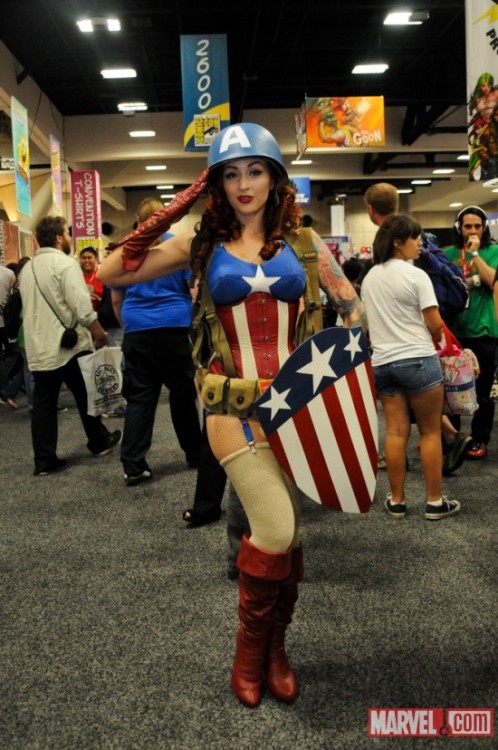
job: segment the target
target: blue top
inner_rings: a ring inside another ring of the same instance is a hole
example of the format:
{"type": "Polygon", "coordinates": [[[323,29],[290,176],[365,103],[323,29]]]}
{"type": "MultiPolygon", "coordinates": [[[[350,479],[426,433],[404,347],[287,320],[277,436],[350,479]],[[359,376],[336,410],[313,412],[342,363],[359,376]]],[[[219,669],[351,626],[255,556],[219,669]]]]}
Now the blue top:
{"type": "Polygon", "coordinates": [[[125,293],[121,311],[124,332],[127,333],[165,327],[189,327],[191,323],[191,311],[192,305],[188,282],[192,273],[189,269],[176,272],[152,281],[138,283],[122,289],[125,293]]]}
{"type": "Polygon", "coordinates": [[[259,265],[242,260],[229,253],[221,243],[216,246],[212,260],[209,265],[206,279],[212,298],[216,305],[229,305],[241,300],[255,292],[265,292],[284,302],[291,302],[299,298],[304,291],[306,284],[306,275],[300,262],[291,248],[287,244],[277,255],[259,265]]]}

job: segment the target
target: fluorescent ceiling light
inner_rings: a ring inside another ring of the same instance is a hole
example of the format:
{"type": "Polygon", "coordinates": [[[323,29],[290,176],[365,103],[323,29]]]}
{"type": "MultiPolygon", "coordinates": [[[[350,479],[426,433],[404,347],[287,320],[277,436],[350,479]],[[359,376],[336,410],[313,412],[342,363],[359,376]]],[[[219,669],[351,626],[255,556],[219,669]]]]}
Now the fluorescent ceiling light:
{"type": "Polygon", "coordinates": [[[136,70],[131,68],[115,68],[111,69],[103,69],[100,74],[106,79],[112,79],[135,78],[137,75],[136,70]]]}
{"type": "Polygon", "coordinates": [[[106,27],[108,31],[113,32],[121,31],[121,25],[119,19],[115,18],[95,17],[78,20],[76,23],[81,32],[86,33],[94,32],[96,27],[106,27]]]}
{"type": "Polygon", "coordinates": [[[449,207],[454,208],[460,207],[464,204],[461,202],[454,202],[450,204],[449,203],[449,207]]]}
{"type": "Polygon", "coordinates": [[[469,161],[470,157],[468,153],[466,154],[460,154],[457,158],[458,161],[469,161]]]}
{"type": "Polygon", "coordinates": [[[400,194],[408,194],[413,193],[413,189],[411,188],[407,188],[403,189],[397,189],[397,193],[400,194]]]}
{"type": "Polygon", "coordinates": [[[422,24],[422,20],[426,20],[428,14],[422,13],[413,13],[410,11],[397,11],[388,14],[384,20],[384,25],[418,25],[422,24]],[[423,19],[424,15],[426,19],[423,19]]]}
{"type": "Polygon", "coordinates": [[[139,137],[154,137],[156,134],[156,132],[152,130],[138,130],[134,131],[130,131],[129,133],[130,137],[138,138],[139,137]]]}
{"type": "Polygon", "coordinates": [[[352,71],[353,74],[376,74],[383,73],[389,68],[388,64],[384,63],[373,63],[369,64],[359,64],[354,67],[352,71]]]}
{"type": "Polygon", "coordinates": [[[161,199],[173,199],[175,196],[174,192],[173,194],[161,194],[161,199]]]}
{"type": "Polygon", "coordinates": [[[166,170],[167,168],[167,166],[163,165],[149,165],[144,168],[148,171],[157,171],[166,170]]]}
{"type": "Polygon", "coordinates": [[[94,31],[94,28],[93,23],[91,19],[82,19],[77,21],[77,25],[81,32],[86,33],[90,33],[94,31]]]}
{"type": "Polygon", "coordinates": [[[110,32],[116,32],[121,30],[121,25],[119,20],[115,18],[107,18],[107,27],[110,32]]]}
{"type": "Polygon", "coordinates": [[[145,111],[149,108],[145,102],[131,102],[127,103],[123,102],[118,104],[118,110],[122,112],[128,112],[145,111]]]}
{"type": "Polygon", "coordinates": [[[172,190],[174,189],[174,185],[159,185],[155,187],[158,190],[172,190]]]}
{"type": "Polygon", "coordinates": [[[313,161],[309,159],[298,159],[291,161],[291,164],[295,166],[301,166],[310,165],[314,162],[313,161]]]}
{"type": "Polygon", "coordinates": [[[438,168],[433,170],[433,174],[438,175],[444,175],[451,174],[455,172],[455,169],[451,168],[438,168]]]}
{"type": "Polygon", "coordinates": [[[431,179],[413,179],[415,180],[411,180],[411,184],[414,185],[429,185],[433,182],[432,181],[431,179]]]}

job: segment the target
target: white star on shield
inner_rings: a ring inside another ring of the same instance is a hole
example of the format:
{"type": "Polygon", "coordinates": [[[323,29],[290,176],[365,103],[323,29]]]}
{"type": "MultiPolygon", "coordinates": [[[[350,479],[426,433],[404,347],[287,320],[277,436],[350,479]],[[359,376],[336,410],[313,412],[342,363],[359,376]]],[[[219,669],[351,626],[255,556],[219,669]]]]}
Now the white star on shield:
{"type": "Polygon", "coordinates": [[[271,397],[265,403],[261,404],[261,408],[267,408],[271,409],[271,414],[270,418],[273,420],[278,411],[282,409],[290,410],[292,408],[286,403],[286,398],[290,392],[290,388],[280,393],[271,385],[270,390],[271,397]]]}
{"type": "Polygon", "coordinates": [[[349,333],[350,338],[350,342],[344,347],[344,351],[349,351],[351,355],[351,363],[354,359],[355,355],[361,353],[362,350],[359,341],[361,334],[360,330],[355,336],[351,330],[349,333]]]}
{"type": "Polygon", "coordinates": [[[330,361],[332,357],[335,348],[335,344],[323,352],[321,352],[313,341],[311,343],[311,361],[296,372],[313,376],[313,393],[316,393],[324,377],[334,378],[338,377],[330,365],[330,361]]]}

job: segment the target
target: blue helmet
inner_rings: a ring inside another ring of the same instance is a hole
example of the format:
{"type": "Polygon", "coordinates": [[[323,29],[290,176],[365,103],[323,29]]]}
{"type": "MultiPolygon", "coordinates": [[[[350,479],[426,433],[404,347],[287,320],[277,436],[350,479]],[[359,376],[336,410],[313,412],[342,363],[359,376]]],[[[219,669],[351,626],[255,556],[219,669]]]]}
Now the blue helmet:
{"type": "Polygon", "coordinates": [[[268,159],[284,177],[288,177],[280,149],[274,137],[265,127],[252,123],[241,123],[225,127],[213,140],[208,151],[208,166],[210,170],[232,160],[253,156],[268,159]]]}

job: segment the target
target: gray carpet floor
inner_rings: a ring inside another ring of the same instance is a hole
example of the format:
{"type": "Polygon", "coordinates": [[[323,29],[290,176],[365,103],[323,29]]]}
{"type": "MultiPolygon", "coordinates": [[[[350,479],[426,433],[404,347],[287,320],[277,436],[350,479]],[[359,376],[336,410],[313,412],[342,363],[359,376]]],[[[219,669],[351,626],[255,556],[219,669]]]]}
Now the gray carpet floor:
{"type": "MultiPolygon", "coordinates": [[[[369,739],[367,713],[370,707],[496,707],[498,702],[497,605],[498,428],[486,461],[468,462],[444,484],[449,494],[463,501],[461,515],[435,524],[423,520],[424,500],[416,430],[410,441],[407,495],[411,501],[404,521],[390,518],[381,505],[388,487],[385,472],[380,472],[374,508],[362,518],[335,513],[306,500],[303,516],[306,574],[287,644],[302,690],[294,705],[284,705],[267,695],[255,711],[241,706],[230,690],[229,682],[237,623],[237,584],[227,579],[225,519],[206,527],[187,530],[180,515],[191,503],[197,474],[187,468],[172,431],[166,392],[161,398],[149,461],[156,475],[153,481],[130,489],[124,486],[118,450],[100,460],[90,456],[70,392],[63,392],[60,401],[70,409],[59,416],[59,455],[70,462],[70,469],[58,475],[33,478],[28,412],[22,395],[16,413],[0,405],[0,557],[1,567],[0,748],[12,750],[283,750],[435,748],[497,748],[497,739],[369,739]]],[[[119,420],[108,420],[112,429],[123,425],[119,420]]]]}

